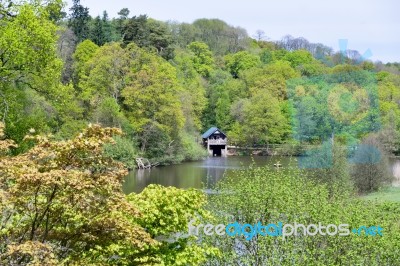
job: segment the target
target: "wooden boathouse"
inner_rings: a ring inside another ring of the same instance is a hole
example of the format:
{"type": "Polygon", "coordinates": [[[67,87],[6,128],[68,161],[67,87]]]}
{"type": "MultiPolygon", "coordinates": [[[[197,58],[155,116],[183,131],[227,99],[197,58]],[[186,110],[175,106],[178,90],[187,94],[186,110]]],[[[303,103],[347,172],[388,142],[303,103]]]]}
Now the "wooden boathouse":
{"type": "Polygon", "coordinates": [[[224,133],[216,127],[212,127],[206,131],[202,136],[203,142],[204,147],[207,148],[208,154],[211,156],[219,156],[226,157],[227,155],[227,147],[228,143],[226,134],[224,133]]]}

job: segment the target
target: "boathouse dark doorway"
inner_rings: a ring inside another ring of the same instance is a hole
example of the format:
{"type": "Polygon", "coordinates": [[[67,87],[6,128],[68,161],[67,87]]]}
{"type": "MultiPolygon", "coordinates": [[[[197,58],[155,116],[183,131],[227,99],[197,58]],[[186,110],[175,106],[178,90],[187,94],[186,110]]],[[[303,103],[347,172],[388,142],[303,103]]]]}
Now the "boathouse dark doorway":
{"type": "Polygon", "coordinates": [[[212,151],[212,155],[215,156],[222,156],[223,149],[224,151],[225,149],[225,145],[210,145],[210,151],[212,151]]]}

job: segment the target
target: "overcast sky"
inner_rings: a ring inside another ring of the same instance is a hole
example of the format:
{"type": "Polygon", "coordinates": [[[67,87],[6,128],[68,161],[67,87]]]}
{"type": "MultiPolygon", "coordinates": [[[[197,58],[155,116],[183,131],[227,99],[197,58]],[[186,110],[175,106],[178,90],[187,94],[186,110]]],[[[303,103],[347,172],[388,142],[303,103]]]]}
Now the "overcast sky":
{"type": "MultiPolygon", "coordinates": [[[[312,0],[248,0],[244,1],[230,0],[206,0],[196,1],[174,0],[165,1],[159,0],[113,0],[109,1],[95,0],[81,0],[81,4],[88,7],[92,16],[102,15],[103,10],[107,10],[110,17],[116,17],[119,10],[125,7],[130,10],[130,16],[144,14],[155,19],[164,21],[171,20],[182,22],[191,22],[199,18],[219,18],[231,25],[245,28],[250,36],[255,35],[256,30],[263,30],[268,37],[273,40],[278,40],[285,35],[289,34],[295,37],[304,37],[312,42],[319,42],[327,45],[339,51],[338,39],[348,39],[348,49],[357,50],[362,54],[369,48],[373,55],[370,59],[375,61],[380,60],[384,62],[400,61],[400,0],[338,0],[334,1],[312,0]]],[[[72,0],[68,0],[68,9],[71,5],[72,0]]]]}

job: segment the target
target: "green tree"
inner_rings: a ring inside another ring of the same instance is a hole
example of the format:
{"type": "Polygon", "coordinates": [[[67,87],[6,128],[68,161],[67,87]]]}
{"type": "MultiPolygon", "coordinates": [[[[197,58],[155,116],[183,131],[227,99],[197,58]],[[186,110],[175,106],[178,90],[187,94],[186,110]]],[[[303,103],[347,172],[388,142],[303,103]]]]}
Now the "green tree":
{"type": "MultiPolygon", "coordinates": [[[[40,1],[33,4],[23,4],[6,8],[7,12],[11,12],[8,18],[4,17],[0,18],[2,25],[0,32],[0,51],[1,55],[0,62],[0,119],[7,123],[6,135],[19,143],[30,127],[34,127],[39,132],[48,132],[57,127],[57,113],[51,102],[58,91],[62,64],[56,53],[56,27],[49,19],[49,8],[40,1]]],[[[14,152],[20,152],[28,147],[21,144],[14,152]]]]}
{"type": "Polygon", "coordinates": [[[70,9],[70,17],[68,22],[68,26],[72,29],[74,33],[77,38],[77,41],[80,42],[88,38],[89,38],[89,26],[88,24],[91,19],[91,18],[89,14],[89,8],[85,7],[80,4],[80,0],[73,0],[73,4],[71,8],[70,9]]]}
{"type": "Polygon", "coordinates": [[[336,192],[332,198],[326,185],[319,184],[308,177],[306,172],[289,168],[282,172],[267,168],[253,167],[249,169],[240,170],[231,175],[227,176],[214,188],[219,192],[209,196],[209,206],[216,218],[215,224],[227,224],[237,222],[241,224],[255,225],[259,222],[264,225],[273,223],[313,225],[318,220],[323,226],[337,222],[350,224],[349,229],[357,228],[363,225],[377,224],[384,228],[383,236],[368,237],[363,235],[335,236],[319,235],[311,236],[304,236],[300,228],[297,236],[286,237],[283,241],[281,236],[274,237],[258,235],[246,240],[244,236],[204,236],[203,240],[209,244],[218,246],[222,253],[222,257],[209,260],[207,265],[233,265],[237,264],[250,265],[326,265],[355,264],[359,263],[371,265],[388,264],[396,264],[399,257],[398,253],[400,230],[398,225],[398,218],[400,207],[398,203],[380,203],[353,198],[346,192],[336,192]]]}
{"type": "Polygon", "coordinates": [[[151,19],[150,19],[145,15],[141,15],[137,17],[135,16],[131,18],[124,24],[123,31],[123,43],[126,45],[133,42],[137,45],[142,48],[155,49],[159,55],[166,59],[173,59],[173,50],[171,46],[172,42],[172,39],[167,27],[164,23],[151,19]]]}
{"type": "Polygon", "coordinates": [[[295,68],[302,65],[311,63],[313,60],[311,53],[305,50],[298,50],[287,53],[283,58],[283,60],[290,62],[291,66],[294,68],[295,68]]]}
{"type": "Polygon", "coordinates": [[[0,162],[0,193],[2,198],[0,210],[7,215],[0,221],[0,263],[6,265],[28,265],[34,261],[38,264],[55,265],[67,262],[73,264],[103,264],[110,261],[112,256],[116,254],[115,245],[119,244],[133,250],[130,256],[146,260],[146,256],[142,253],[147,245],[157,245],[156,241],[137,224],[131,220],[140,215],[138,209],[128,204],[121,188],[122,181],[127,172],[121,165],[104,156],[103,145],[112,141],[112,135],[121,133],[118,129],[103,128],[93,124],[73,140],[56,142],[40,136],[30,136],[26,138],[37,142],[36,146],[26,153],[15,157],[3,157],[0,162]],[[101,249],[101,256],[97,253],[101,249]]]}
{"type": "Polygon", "coordinates": [[[122,90],[121,94],[124,99],[123,102],[128,119],[129,119],[140,137],[139,139],[142,151],[144,151],[156,143],[149,143],[149,139],[152,136],[151,132],[156,132],[165,136],[168,143],[174,139],[185,124],[180,102],[178,96],[182,90],[177,81],[177,76],[176,69],[163,59],[155,55],[145,51],[133,44],[127,47],[129,54],[133,56],[132,60],[130,79],[130,83],[122,90]]]}
{"type": "Polygon", "coordinates": [[[376,135],[370,135],[363,140],[360,146],[358,146],[352,159],[353,164],[352,175],[356,189],[361,193],[366,193],[376,191],[383,186],[391,184],[392,179],[393,179],[389,170],[389,164],[386,150],[384,148],[376,135]]]}
{"type": "Polygon", "coordinates": [[[131,204],[145,214],[138,220],[143,228],[155,239],[160,239],[161,245],[154,247],[148,246],[164,264],[161,265],[199,265],[205,262],[212,256],[220,256],[218,249],[201,242],[195,243],[196,238],[194,236],[184,237],[180,234],[186,234],[188,231],[188,221],[192,220],[205,220],[211,218],[210,213],[205,210],[206,201],[206,196],[198,191],[191,189],[187,190],[183,190],[171,187],[167,188],[157,185],[150,185],[140,194],[133,194],[128,195],[128,199],[131,204]]]}
{"type": "Polygon", "coordinates": [[[115,27],[118,33],[119,33],[118,36],[120,36],[122,39],[125,24],[128,20],[130,12],[128,8],[123,8],[118,12],[119,18],[113,20],[116,22],[116,26],[115,27]]]}
{"type": "Polygon", "coordinates": [[[127,19],[129,15],[130,12],[128,8],[122,8],[118,13],[119,16],[120,14],[120,18],[123,19],[127,19]]]}
{"type": "Polygon", "coordinates": [[[101,46],[106,42],[106,38],[105,33],[103,26],[104,23],[103,22],[99,15],[93,20],[92,21],[92,28],[90,31],[90,38],[96,45],[101,46]]]}
{"type": "Polygon", "coordinates": [[[246,143],[251,144],[281,143],[286,138],[290,132],[290,127],[288,119],[282,114],[282,107],[278,100],[270,95],[267,91],[260,91],[252,97],[250,99],[243,107],[243,113],[244,121],[242,127],[244,135],[246,139],[246,143]]]}
{"type": "Polygon", "coordinates": [[[277,61],[271,64],[266,65],[261,68],[255,68],[247,70],[242,72],[242,77],[251,95],[252,95],[262,90],[270,91],[269,92],[280,100],[287,100],[287,81],[295,78],[300,75],[290,66],[288,62],[281,61],[277,61]]]}
{"type": "Polygon", "coordinates": [[[192,25],[194,27],[188,27],[187,25],[183,25],[185,37],[189,37],[188,41],[194,36],[194,41],[200,41],[206,43],[214,54],[221,56],[227,55],[229,53],[236,53],[240,51],[245,50],[249,47],[249,38],[247,32],[243,28],[230,26],[225,22],[221,20],[217,19],[199,19],[194,21],[192,25]]]}
{"type": "Polygon", "coordinates": [[[259,65],[261,61],[260,62],[260,58],[256,55],[250,54],[250,53],[246,51],[242,51],[235,54],[230,54],[226,56],[225,57],[226,67],[230,73],[231,73],[234,78],[238,78],[241,71],[255,67],[259,65]]]}
{"type": "Polygon", "coordinates": [[[202,123],[201,119],[205,108],[207,100],[205,96],[205,90],[204,83],[195,68],[192,56],[189,54],[182,51],[178,51],[174,59],[173,64],[177,71],[177,77],[178,81],[183,89],[180,97],[183,104],[182,107],[183,113],[185,117],[185,131],[189,133],[196,134],[202,129],[202,123]]]}
{"type": "Polygon", "coordinates": [[[213,68],[214,62],[213,56],[207,44],[200,42],[193,42],[188,45],[188,49],[194,54],[193,61],[194,67],[198,73],[202,75],[204,77],[208,77],[213,68]]]}
{"type": "Polygon", "coordinates": [[[107,11],[103,11],[102,20],[103,26],[104,38],[104,42],[107,43],[113,40],[113,30],[112,25],[109,18],[107,11]]]}
{"type": "Polygon", "coordinates": [[[85,51],[88,51],[78,59],[79,65],[78,66],[82,68],[81,73],[81,77],[78,84],[81,89],[80,97],[84,102],[89,114],[98,106],[103,99],[108,97],[113,99],[118,104],[122,103],[121,98],[121,91],[128,85],[128,75],[130,72],[130,61],[135,59],[130,57],[128,51],[123,49],[118,43],[107,44],[99,48],[92,43],[86,41],[79,45],[76,52],[76,57],[85,51]]]}
{"type": "Polygon", "coordinates": [[[226,131],[230,129],[230,125],[232,121],[232,118],[230,114],[231,104],[231,102],[228,94],[227,91],[223,91],[218,100],[217,100],[215,112],[216,118],[216,124],[222,129],[226,131]]]}
{"type": "Polygon", "coordinates": [[[81,43],[77,45],[76,49],[72,57],[74,61],[73,66],[73,70],[74,72],[73,77],[73,81],[76,89],[80,90],[79,85],[80,79],[84,77],[85,76],[84,67],[86,62],[90,59],[91,59],[99,47],[96,44],[89,40],[86,40],[81,43]]]}
{"type": "Polygon", "coordinates": [[[2,89],[6,86],[15,85],[29,86],[39,91],[47,92],[53,89],[61,70],[61,62],[57,57],[55,46],[56,38],[56,26],[48,20],[48,14],[45,8],[41,7],[36,8],[31,5],[23,5],[18,7],[15,15],[10,19],[1,19],[2,26],[0,29],[0,49],[1,53],[0,62],[0,73],[1,77],[0,82],[2,89]]]}

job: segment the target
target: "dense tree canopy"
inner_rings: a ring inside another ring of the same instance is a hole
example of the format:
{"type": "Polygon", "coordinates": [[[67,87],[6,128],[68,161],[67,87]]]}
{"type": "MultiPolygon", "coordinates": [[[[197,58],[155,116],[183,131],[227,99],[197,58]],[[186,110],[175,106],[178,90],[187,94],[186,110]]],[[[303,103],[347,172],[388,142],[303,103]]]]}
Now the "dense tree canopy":
{"type": "Polygon", "coordinates": [[[374,162],[379,155],[400,154],[400,64],[363,61],[359,52],[351,50],[336,52],[324,45],[287,35],[278,41],[268,40],[261,30],[253,40],[244,29],[232,26],[219,19],[198,19],[192,23],[162,22],[141,14],[133,14],[126,8],[121,9],[117,18],[109,18],[107,11],[93,18],[79,0],[75,0],[66,17],[61,0],[0,1],[0,228],[0,265],[197,265],[260,264],[260,259],[281,265],[311,265],[318,260],[330,265],[344,264],[347,257],[352,264],[395,264],[398,260],[398,204],[368,204],[352,200],[350,186],[358,192],[371,192],[389,182],[386,161],[374,162]],[[128,168],[134,168],[136,157],[149,158],[152,163],[167,164],[202,158],[207,154],[199,142],[201,133],[215,125],[228,135],[229,145],[265,147],[274,144],[318,147],[303,154],[323,166],[330,163],[334,167],[307,172],[300,171],[289,174],[258,169],[237,173],[248,185],[229,179],[217,185],[223,193],[212,196],[208,206],[206,196],[199,191],[149,186],[142,193],[125,196],[120,186],[128,168]],[[253,223],[255,217],[272,218],[280,217],[275,204],[291,218],[307,222],[312,218],[326,220],[348,219],[355,224],[364,221],[386,225],[392,234],[373,243],[368,239],[305,239],[274,243],[271,239],[246,243],[227,238],[209,242],[186,236],[188,219],[223,219],[221,211],[253,223]],[[355,165],[348,171],[348,160],[355,165]],[[353,218],[345,213],[358,213],[353,218]],[[339,149],[347,145],[350,151],[339,149]],[[236,253],[238,245],[244,249],[236,253]]]}

